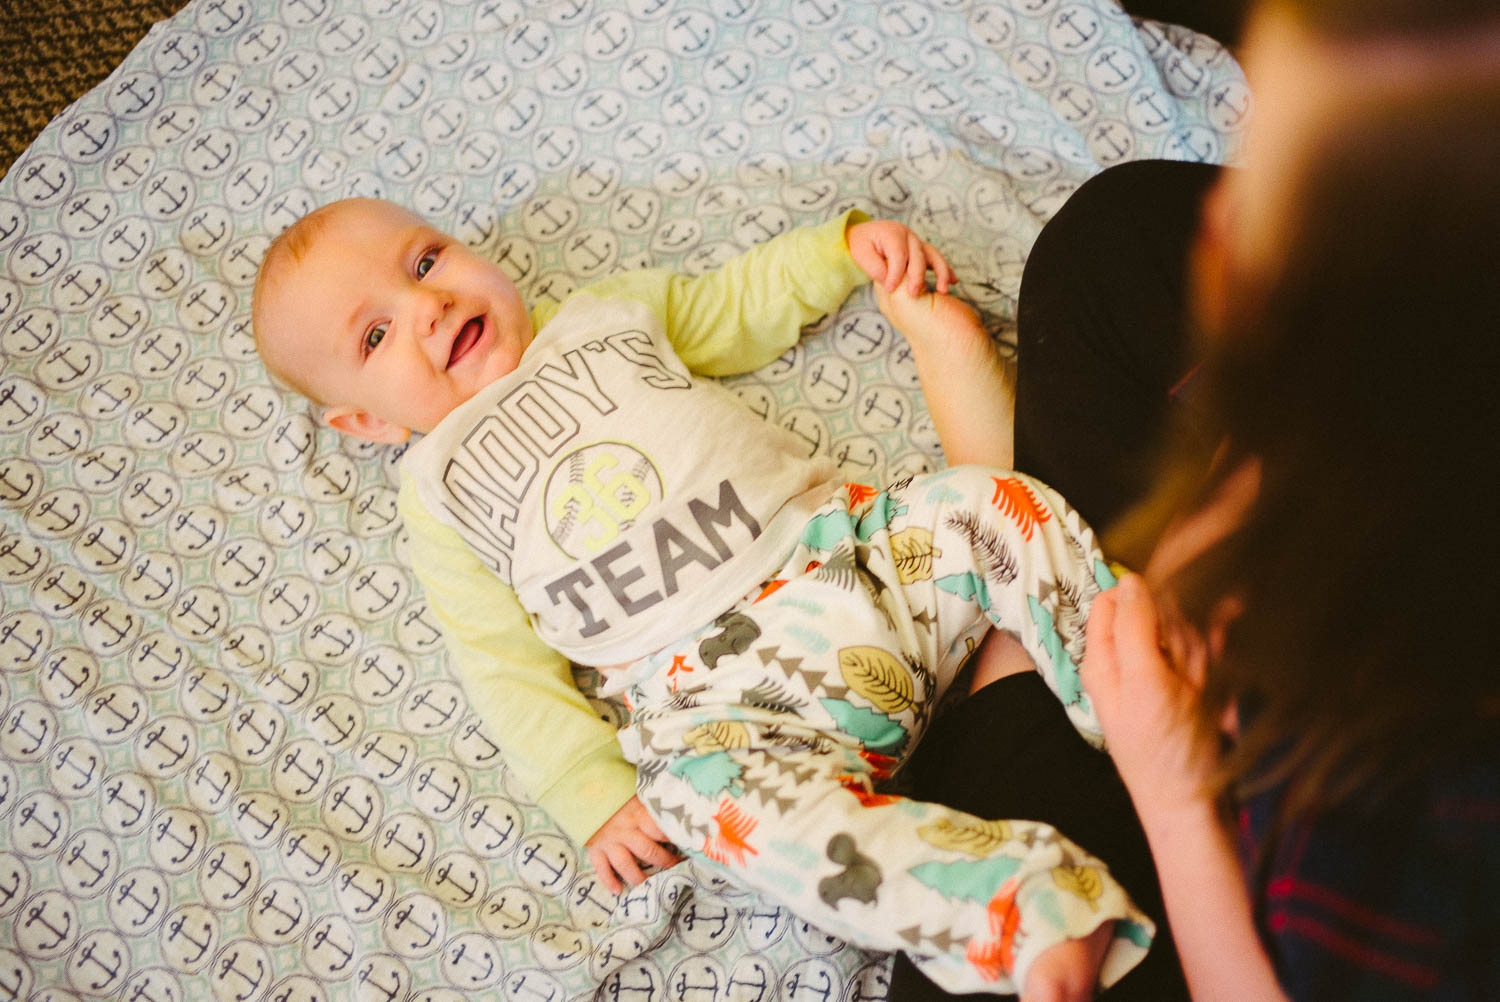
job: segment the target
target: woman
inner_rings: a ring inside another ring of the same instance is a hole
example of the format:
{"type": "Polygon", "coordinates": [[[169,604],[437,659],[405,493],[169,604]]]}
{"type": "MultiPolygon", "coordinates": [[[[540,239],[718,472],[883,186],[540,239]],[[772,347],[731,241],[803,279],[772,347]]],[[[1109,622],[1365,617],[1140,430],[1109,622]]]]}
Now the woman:
{"type": "MultiPolygon", "coordinates": [[[[1136,163],[1107,172],[1081,189],[1041,235],[1021,291],[1017,466],[1051,481],[1096,523],[1107,523],[1152,483],[1141,442],[1170,421],[1178,457],[1150,504],[1113,538],[1149,574],[1100,604],[1085,672],[1119,767],[1145,822],[1194,997],[1318,999],[1494,995],[1494,901],[1499,793],[1484,783],[1500,770],[1493,740],[1494,672],[1475,647],[1485,608],[1454,625],[1454,590],[1435,584],[1409,602],[1412,574],[1359,575],[1383,553],[1412,553],[1408,567],[1476,566],[1489,541],[1458,550],[1454,532],[1445,548],[1428,546],[1432,522],[1451,497],[1481,526],[1496,514],[1483,492],[1442,489],[1442,503],[1397,485],[1485,484],[1497,430],[1493,413],[1453,405],[1486,401],[1494,366],[1494,219],[1496,29],[1492,4],[1324,3],[1261,5],[1244,52],[1259,104],[1244,169],[1216,187],[1213,167],[1136,163]],[[1242,874],[1215,806],[1239,798],[1250,851],[1242,874]],[[1216,336],[1201,367],[1184,332],[1182,301],[1197,302],[1197,326],[1216,336]],[[1368,621],[1388,627],[1369,647],[1384,657],[1343,667],[1352,637],[1374,635],[1368,621]],[[1204,725],[1230,706],[1248,711],[1233,740],[1204,725]],[[1210,458],[1227,433],[1230,443],[1207,495],[1198,493],[1210,458]],[[1189,233],[1201,234],[1194,269],[1183,269],[1189,233]],[[1178,521],[1147,560],[1167,514],[1178,521]],[[1485,453],[1459,449],[1478,429],[1485,453]],[[1092,238],[1111,231],[1124,237],[1112,248],[1092,238]],[[1169,654],[1154,658],[1159,627],[1169,654]],[[1236,750],[1221,764],[1220,741],[1236,750]]],[[[1020,675],[988,687],[928,733],[921,756],[939,760],[1032,726],[1045,701],[1033,677],[1020,675]]],[[[942,772],[915,762],[918,790],[983,814],[991,802],[1018,816],[1013,775],[930,790],[942,772]]],[[[891,998],[905,1000],[931,994],[899,964],[891,998]]],[[[1030,793],[1043,818],[1058,804],[1030,793]]]]}
{"type": "Polygon", "coordinates": [[[1199,313],[1208,340],[1195,394],[1202,420],[1226,437],[1205,487],[1202,450],[1189,437],[1148,503],[1114,532],[1112,552],[1146,569],[1095,603],[1083,678],[1148,837],[1188,983],[1196,999],[1500,997],[1500,679],[1489,629],[1498,595],[1487,571],[1500,555],[1493,530],[1500,419],[1497,409],[1500,219],[1494,196],[1500,140],[1500,29],[1485,40],[1455,40],[1439,70],[1367,76],[1357,89],[1335,81],[1337,62],[1311,65],[1298,92],[1322,94],[1301,122],[1265,141],[1282,159],[1224,196],[1243,212],[1219,270],[1224,297],[1199,313]],[[1237,822],[1222,816],[1225,799],[1236,807],[1237,822]]]}

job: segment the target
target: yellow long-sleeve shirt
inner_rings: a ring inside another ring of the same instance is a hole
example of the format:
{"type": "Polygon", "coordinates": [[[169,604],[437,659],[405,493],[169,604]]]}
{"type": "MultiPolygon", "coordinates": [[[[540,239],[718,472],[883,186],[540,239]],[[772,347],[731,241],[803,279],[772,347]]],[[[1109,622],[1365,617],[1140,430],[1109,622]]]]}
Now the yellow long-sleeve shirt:
{"type": "MultiPolygon", "coordinates": [[[[583,843],[635,792],[635,771],[622,755],[611,725],[600,719],[574,685],[569,660],[537,636],[533,615],[493,565],[433,509],[416,477],[404,465],[398,505],[411,538],[411,562],[468,696],[517,778],[571,838],[583,843]]],[[[796,344],[802,327],[838,307],[866,278],[849,256],[844,230],[861,216],[850,213],[822,225],[795,230],[762,244],[703,277],[689,278],[658,269],[621,274],[584,288],[562,305],[547,301],[531,311],[538,342],[546,339],[545,326],[565,308],[577,313],[575,299],[622,300],[644,307],[660,325],[678,358],[695,375],[721,376],[750,371],[769,363],[796,344]]],[[[684,631],[700,623],[682,622],[684,631]]]]}

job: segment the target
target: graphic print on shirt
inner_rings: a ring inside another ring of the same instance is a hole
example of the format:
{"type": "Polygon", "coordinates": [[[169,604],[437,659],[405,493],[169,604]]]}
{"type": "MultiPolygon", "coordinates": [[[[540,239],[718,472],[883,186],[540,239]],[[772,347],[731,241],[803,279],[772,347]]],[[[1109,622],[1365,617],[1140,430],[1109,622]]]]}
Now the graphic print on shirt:
{"type": "Polygon", "coordinates": [[[639,303],[581,295],[569,300],[538,334],[516,370],[481,390],[409,451],[405,461],[430,511],[460,534],[478,559],[514,590],[544,641],[581,663],[612,663],[661,646],[696,617],[715,617],[780,565],[807,513],[821,501],[832,470],[825,458],[810,457],[793,435],[765,422],[717,380],[693,377],[652,312],[639,303]]]}
{"type": "MultiPolygon", "coordinates": [[[[545,362],[501,397],[479,419],[454,452],[443,474],[448,514],[468,529],[469,540],[504,580],[509,580],[516,543],[515,526],[527,494],[536,488],[546,460],[559,455],[590,430],[598,431],[597,418],[615,415],[620,405],[601,383],[599,356],[628,362],[635,381],[654,392],[690,390],[692,379],[671,367],[645,330],[623,330],[587,341],[545,362]]],[[[623,442],[605,439],[576,447],[553,465],[543,486],[543,519],[548,534],[561,551],[576,561],[593,560],[636,523],[637,517],[665,498],[665,485],[657,465],[638,448],[623,442]]],[[[576,596],[576,572],[554,583],[557,595],[576,596]]],[[[668,525],[662,531],[675,539],[657,545],[682,549],[681,532],[668,525]]],[[[694,559],[707,556],[693,546],[694,559]]]]}
{"type": "Polygon", "coordinates": [[[543,460],[553,456],[576,439],[584,426],[574,408],[581,401],[600,417],[616,412],[618,404],[602,389],[584,353],[600,354],[630,331],[563,352],[560,363],[549,360],[498,400],[459,442],[441,475],[446,492],[445,510],[466,529],[465,535],[484,560],[508,582],[521,502],[533,487],[543,460]]]}
{"type": "Polygon", "coordinates": [[[626,443],[607,441],[584,446],[570,453],[553,468],[544,491],[547,532],[562,551],[577,560],[590,559],[633,525],[637,516],[664,498],[662,478],[650,458],[626,443]]]}

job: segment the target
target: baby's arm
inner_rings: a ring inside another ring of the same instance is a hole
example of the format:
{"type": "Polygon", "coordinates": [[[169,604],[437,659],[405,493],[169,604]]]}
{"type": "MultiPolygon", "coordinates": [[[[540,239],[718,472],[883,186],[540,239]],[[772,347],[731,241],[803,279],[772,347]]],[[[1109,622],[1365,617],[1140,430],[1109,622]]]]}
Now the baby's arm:
{"type": "Polygon", "coordinates": [[[885,316],[910,344],[927,405],[949,464],[978,463],[1009,468],[1014,462],[1014,374],[972,308],[947,294],[954,275],[942,256],[903,225],[892,221],[868,221],[849,227],[849,253],[874,282],[877,302],[885,316]],[[925,275],[929,267],[935,274],[936,293],[927,291],[925,275]]]}
{"type": "MultiPolygon", "coordinates": [[[[570,663],[536,636],[515,594],[484,566],[455,532],[426,514],[409,480],[403,482],[399,505],[411,539],[410,560],[471,706],[484,722],[486,733],[498,743],[504,762],[528,792],[573,841],[583,845],[599,839],[613,848],[621,830],[620,816],[632,817],[636,770],[624,757],[612,725],[600,717],[574,684],[570,663]]],[[[642,863],[663,865],[664,854],[630,838],[624,848],[642,863]]],[[[598,870],[606,886],[618,887],[616,869],[633,876],[617,850],[604,857],[611,868],[598,870]]]]}
{"type": "Polygon", "coordinates": [[[844,239],[851,222],[866,218],[852,210],[819,225],[797,227],[753,247],[711,271],[693,276],[657,269],[616,273],[579,291],[602,298],[627,298],[642,303],[657,316],[680,359],[690,370],[701,375],[720,377],[753,371],[772,362],[799,343],[802,328],[838,308],[853,290],[867,282],[867,276],[851,258],[844,239]]]}
{"type": "Polygon", "coordinates": [[[803,326],[838,308],[852,291],[869,278],[877,282],[877,297],[890,320],[910,341],[935,424],[950,463],[977,462],[1009,467],[1012,460],[1013,380],[995,344],[971,310],[945,294],[910,293],[924,288],[928,269],[934,272],[938,290],[947,290],[954,274],[940,254],[897,221],[869,221],[862,213],[851,212],[816,226],[800,227],[758,245],[707,274],[691,277],[656,269],[613,275],[581,291],[602,297],[618,296],[638,300],[658,315],[681,360],[693,371],[714,377],[753,371],[796,345],[803,326]]]}

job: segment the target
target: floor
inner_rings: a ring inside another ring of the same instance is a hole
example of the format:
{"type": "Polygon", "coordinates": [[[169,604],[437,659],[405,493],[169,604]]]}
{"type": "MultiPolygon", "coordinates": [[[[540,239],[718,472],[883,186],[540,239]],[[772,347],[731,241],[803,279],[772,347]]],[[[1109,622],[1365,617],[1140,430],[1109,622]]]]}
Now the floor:
{"type": "Polygon", "coordinates": [[[185,6],[185,0],[0,0],[0,115],[0,177],[4,175],[53,117],[105,78],[118,65],[155,22],[168,17],[185,6]]]}

